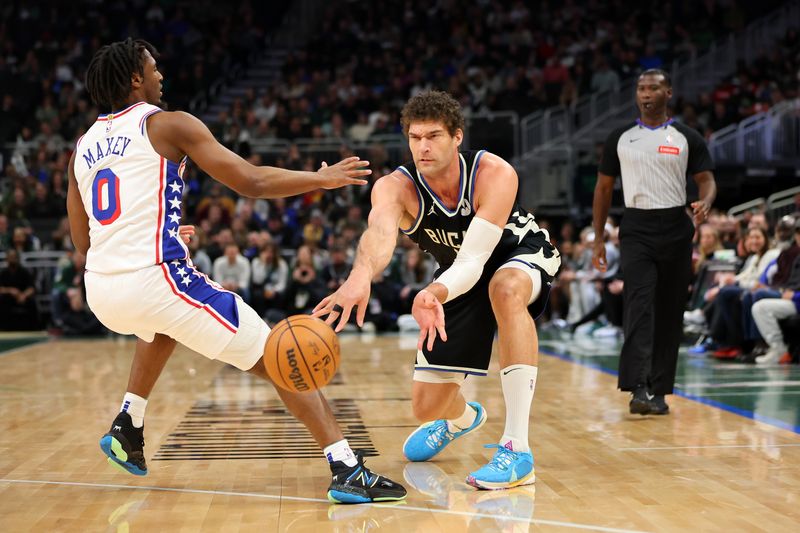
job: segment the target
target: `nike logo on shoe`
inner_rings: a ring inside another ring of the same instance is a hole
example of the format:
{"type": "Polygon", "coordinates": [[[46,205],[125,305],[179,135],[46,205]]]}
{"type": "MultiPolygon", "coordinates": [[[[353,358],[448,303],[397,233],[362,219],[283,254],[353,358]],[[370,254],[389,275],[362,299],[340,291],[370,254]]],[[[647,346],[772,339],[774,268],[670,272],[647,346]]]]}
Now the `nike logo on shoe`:
{"type": "Polygon", "coordinates": [[[641,139],[642,138],[638,138],[636,139],[630,139],[629,142],[632,143],[637,141],[641,139]]]}
{"type": "Polygon", "coordinates": [[[650,400],[654,399],[655,396],[649,393],[646,393],[646,396],[648,400],[650,400]]]}
{"type": "Polygon", "coordinates": [[[120,431],[122,430],[121,426],[115,425],[114,427],[113,425],[113,430],[116,431],[120,431]]]}
{"type": "Polygon", "coordinates": [[[519,370],[520,368],[521,367],[516,367],[514,368],[513,368],[503,372],[503,375],[506,375],[516,370],[519,370]]]}

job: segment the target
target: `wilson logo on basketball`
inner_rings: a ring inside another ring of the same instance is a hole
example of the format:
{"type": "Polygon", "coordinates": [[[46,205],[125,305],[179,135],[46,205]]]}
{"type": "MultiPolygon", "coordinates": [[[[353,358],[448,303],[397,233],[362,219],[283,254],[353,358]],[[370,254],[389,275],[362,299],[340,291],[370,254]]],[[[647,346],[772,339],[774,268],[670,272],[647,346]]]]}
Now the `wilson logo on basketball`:
{"type": "Polygon", "coordinates": [[[673,146],[660,145],[658,148],[658,152],[661,153],[675,155],[679,155],[680,153],[680,148],[673,146]]]}
{"type": "Polygon", "coordinates": [[[309,387],[300,371],[297,367],[297,362],[294,349],[288,348],[286,352],[288,363],[291,368],[289,375],[289,377],[297,391],[307,391],[309,387]]]}

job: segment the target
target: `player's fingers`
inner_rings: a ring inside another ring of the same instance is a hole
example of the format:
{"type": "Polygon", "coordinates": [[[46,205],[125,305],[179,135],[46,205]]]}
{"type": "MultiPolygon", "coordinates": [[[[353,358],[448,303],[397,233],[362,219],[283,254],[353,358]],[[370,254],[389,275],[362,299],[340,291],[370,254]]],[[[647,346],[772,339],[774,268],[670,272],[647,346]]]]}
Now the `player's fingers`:
{"type": "Polygon", "coordinates": [[[428,330],[427,336],[428,338],[427,346],[429,352],[433,349],[433,345],[436,337],[436,331],[435,327],[431,326],[428,330]]]}
{"type": "Polygon", "coordinates": [[[349,320],[351,315],[352,307],[351,305],[345,305],[342,310],[340,318],[335,330],[337,333],[342,331],[349,320]]]}
{"type": "Polygon", "coordinates": [[[366,180],[353,178],[347,178],[346,185],[366,185],[368,182],[366,180]]]}
{"type": "Polygon", "coordinates": [[[352,178],[360,176],[366,176],[371,174],[373,170],[367,169],[361,169],[359,170],[355,169],[351,169],[353,170],[347,170],[345,173],[348,177],[352,178]]]}
{"type": "Polygon", "coordinates": [[[371,163],[367,160],[363,160],[357,159],[357,160],[350,162],[345,166],[349,169],[355,169],[368,167],[371,163]]]}
{"type": "Polygon", "coordinates": [[[347,166],[352,163],[357,161],[361,159],[357,156],[352,156],[347,158],[346,158],[335,165],[340,166],[347,166]]]}
{"type": "Polygon", "coordinates": [[[361,300],[356,306],[356,320],[359,327],[362,327],[364,323],[365,317],[368,301],[366,300],[361,300]]]}
{"type": "Polygon", "coordinates": [[[315,318],[320,318],[323,316],[330,314],[331,312],[330,310],[325,308],[320,308],[322,309],[316,309],[312,311],[311,316],[315,318]]]}
{"type": "Polygon", "coordinates": [[[322,161],[321,166],[321,168],[327,168],[328,166],[328,164],[324,161],[322,161]]]}
{"type": "Polygon", "coordinates": [[[439,336],[443,342],[447,342],[447,335],[445,329],[444,324],[442,324],[436,326],[436,331],[438,332],[439,336]]]}
{"type": "Polygon", "coordinates": [[[427,330],[423,328],[420,329],[420,334],[419,334],[417,347],[419,351],[423,350],[424,343],[426,336],[427,330]]]}
{"type": "Polygon", "coordinates": [[[339,319],[339,313],[335,311],[329,311],[328,314],[327,318],[325,319],[325,323],[330,326],[333,327],[334,325],[334,321],[335,323],[338,317],[339,319]]]}
{"type": "MultiPolygon", "coordinates": [[[[314,314],[315,314],[327,307],[328,303],[331,301],[332,295],[324,298],[315,306],[312,312],[314,314]]],[[[325,310],[325,313],[330,312],[327,310],[325,310]]]]}

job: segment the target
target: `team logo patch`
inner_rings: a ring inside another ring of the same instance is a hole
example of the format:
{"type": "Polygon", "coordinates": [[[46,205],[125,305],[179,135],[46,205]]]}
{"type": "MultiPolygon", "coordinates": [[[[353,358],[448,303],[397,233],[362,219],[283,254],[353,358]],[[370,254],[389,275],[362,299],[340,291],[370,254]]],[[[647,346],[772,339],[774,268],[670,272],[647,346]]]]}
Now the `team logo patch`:
{"type": "Polygon", "coordinates": [[[471,213],[471,207],[469,202],[465,197],[461,202],[459,206],[460,208],[460,215],[463,216],[469,216],[471,213]]]}
{"type": "Polygon", "coordinates": [[[658,148],[658,152],[661,153],[665,154],[678,155],[680,154],[680,148],[674,146],[670,146],[660,145],[658,148]]]}

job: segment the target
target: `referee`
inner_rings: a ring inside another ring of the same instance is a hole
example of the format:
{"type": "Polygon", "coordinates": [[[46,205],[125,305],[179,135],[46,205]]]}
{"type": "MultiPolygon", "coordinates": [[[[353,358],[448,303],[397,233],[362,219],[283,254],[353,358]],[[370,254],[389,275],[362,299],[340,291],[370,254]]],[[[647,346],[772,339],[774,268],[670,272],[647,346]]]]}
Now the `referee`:
{"type": "MultiPolygon", "coordinates": [[[[679,344],[682,336],[682,319],[690,281],[692,241],[695,225],[704,221],[717,193],[713,172],[713,161],[700,133],[667,117],[667,102],[673,96],[669,74],[659,69],[648,69],[640,75],[637,83],[636,100],[641,118],[610,133],[605,143],[593,200],[593,224],[596,235],[601,235],[607,218],[615,179],[621,174],[625,207],[620,227],[621,268],[624,273],[624,339],[619,366],[619,389],[631,392],[630,412],[634,414],[667,414],[670,410],[663,397],[673,391],[679,344]],[[699,188],[699,200],[692,203],[694,226],[686,211],[686,174],[692,175],[699,188]]],[[[593,262],[597,270],[606,270],[605,248],[601,239],[595,239],[593,262]]]]}

